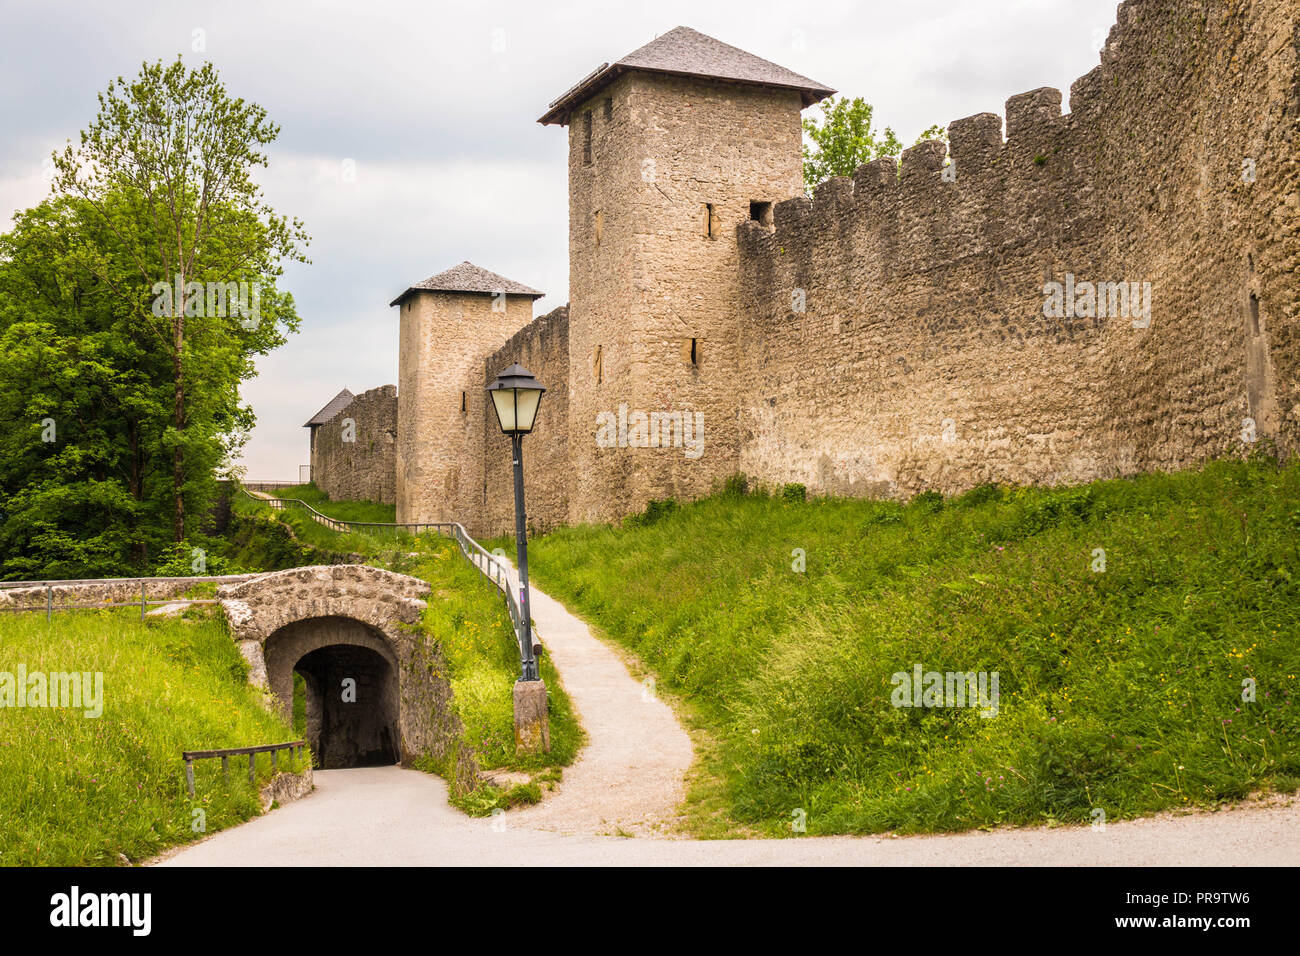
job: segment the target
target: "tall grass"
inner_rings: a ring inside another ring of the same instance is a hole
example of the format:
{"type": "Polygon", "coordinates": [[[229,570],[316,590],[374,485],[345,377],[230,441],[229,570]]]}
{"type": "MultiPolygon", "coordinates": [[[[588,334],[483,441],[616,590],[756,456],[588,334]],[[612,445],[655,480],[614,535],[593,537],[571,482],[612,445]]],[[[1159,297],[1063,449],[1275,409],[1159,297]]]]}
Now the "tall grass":
{"type": "Polygon", "coordinates": [[[332,550],[305,543],[287,522],[279,520],[268,506],[237,500],[232,503],[232,513],[227,530],[214,548],[226,564],[249,570],[271,571],[316,564],[333,563],[337,556],[332,550]]]}
{"type": "Polygon", "coordinates": [[[637,653],[714,741],[690,800],[699,833],[787,832],[801,810],[811,833],[952,830],[999,824],[1111,819],[1241,798],[1251,790],[1300,786],[1300,728],[1295,697],[1300,664],[1300,467],[1221,461],[1202,470],[1056,489],[980,488],[952,500],[928,493],[907,504],[729,493],[681,507],[659,505],[621,527],[591,526],[559,530],[531,543],[530,564],[538,583],[586,615],[609,636],[637,653]],[[928,671],[999,672],[1001,700],[997,717],[983,718],[970,708],[905,708],[892,706],[893,676],[918,664],[928,671]],[[1254,702],[1242,700],[1248,680],[1257,688],[1254,702]]]}
{"type": "MultiPolygon", "coordinates": [[[[422,554],[412,573],[429,582],[434,590],[422,622],[422,633],[441,648],[447,663],[453,710],[463,726],[461,739],[481,769],[523,770],[539,776],[558,777],[558,769],[572,762],[584,736],[558,674],[545,654],[539,660],[540,675],[547,685],[551,747],[550,752],[517,756],[514,745],[513,686],[520,673],[519,648],[501,593],[463,557],[452,540],[432,535],[421,537],[422,554]]],[[[490,789],[477,788],[469,793],[453,792],[453,802],[471,812],[484,813],[501,804],[506,795],[490,789]]],[[[428,768],[445,775],[455,790],[454,769],[430,764],[428,768]]]]}
{"type": "MultiPolygon", "coordinates": [[[[180,751],[266,744],[292,740],[293,730],[261,705],[258,691],[247,684],[247,667],[219,619],[195,607],[184,618],[142,622],[132,611],[73,611],[57,613],[49,623],[43,614],[0,615],[0,671],[14,674],[21,663],[28,672],[102,672],[104,709],[99,717],[84,717],[84,710],[4,707],[0,716],[0,865],[114,865],[146,858],[170,847],[250,818],[259,811],[257,793],[247,780],[247,761],[232,760],[230,783],[222,780],[219,761],[196,761],[196,799],[187,798],[180,751]]],[[[270,756],[259,756],[259,785],[270,777],[270,756]]]]}

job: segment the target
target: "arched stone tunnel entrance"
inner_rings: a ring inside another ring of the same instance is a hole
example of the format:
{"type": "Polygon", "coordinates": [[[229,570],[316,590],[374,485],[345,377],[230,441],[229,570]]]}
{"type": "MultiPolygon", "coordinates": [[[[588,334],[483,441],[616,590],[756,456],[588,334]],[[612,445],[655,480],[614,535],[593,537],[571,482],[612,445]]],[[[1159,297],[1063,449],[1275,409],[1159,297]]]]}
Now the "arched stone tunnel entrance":
{"type": "Polygon", "coordinates": [[[295,621],[280,628],[269,636],[263,645],[268,681],[286,718],[292,720],[295,671],[305,681],[306,738],[319,769],[396,764],[400,758],[400,694],[396,656],[382,633],[358,620],[340,616],[326,616],[295,621]]]}
{"type": "Polygon", "coordinates": [[[249,682],[272,692],[267,702],[292,721],[295,669],[307,685],[308,738],[319,765],[329,768],[398,761],[407,766],[425,755],[452,770],[465,786],[471,786],[476,772],[472,755],[460,740],[460,724],[451,705],[451,689],[441,648],[425,638],[418,627],[430,585],[418,579],[363,565],[308,566],[271,572],[219,587],[217,594],[236,642],[250,669],[249,682]],[[345,681],[351,679],[356,699],[344,701],[345,681]]]}

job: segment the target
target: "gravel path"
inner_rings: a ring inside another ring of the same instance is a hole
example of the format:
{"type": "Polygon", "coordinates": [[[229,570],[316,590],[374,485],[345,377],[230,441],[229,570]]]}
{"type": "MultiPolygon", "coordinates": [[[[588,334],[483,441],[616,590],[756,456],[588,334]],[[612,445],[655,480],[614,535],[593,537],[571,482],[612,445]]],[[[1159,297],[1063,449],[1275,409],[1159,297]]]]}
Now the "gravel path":
{"type": "Polygon", "coordinates": [[[571,833],[630,834],[642,835],[661,831],[672,824],[684,795],[684,776],[694,757],[691,741],[670,707],[632,677],[615,652],[592,635],[587,625],[533,585],[530,595],[532,616],[544,650],[556,666],[589,738],[573,765],[564,769],[562,782],[538,805],[513,811],[510,816],[524,826],[571,833]]]}

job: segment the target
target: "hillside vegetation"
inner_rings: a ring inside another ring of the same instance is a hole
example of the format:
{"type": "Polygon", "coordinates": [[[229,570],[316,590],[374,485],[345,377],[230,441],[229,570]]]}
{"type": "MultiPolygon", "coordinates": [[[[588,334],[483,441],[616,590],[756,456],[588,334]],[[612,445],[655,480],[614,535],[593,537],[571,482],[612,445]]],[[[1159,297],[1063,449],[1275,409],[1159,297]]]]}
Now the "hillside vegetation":
{"type": "MultiPolygon", "coordinates": [[[[83,672],[103,674],[97,717],[80,708],[0,706],[0,865],[115,865],[137,861],[258,815],[260,800],[242,759],[232,760],[229,783],[222,778],[219,760],[196,762],[196,799],[187,796],[181,751],[277,743],[303,736],[302,690],[295,694],[294,728],[262,705],[261,692],[247,684],[247,667],[218,612],[197,605],[178,618],[140,620],[137,610],[59,612],[48,622],[43,612],[0,615],[0,675],[83,672]]],[[[263,570],[304,565],[338,557],[357,545],[371,563],[424,577],[434,588],[422,629],[443,648],[464,743],[479,768],[528,771],[533,782],[508,788],[483,785],[459,789],[454,766],[425,765],[448,776],[454,803],[473,814],[537,799],[574,757],[583,735],[554,667],[544,657],[540,664],[550,692],[552,752],[532,757],[515,757],[511,687],[518,674],[518,650],[501,595],[459,553],[453,541],[435,536],[343,535],[311,523],[323,533],[305,545],[285,513],[237,498],[222,561],[263,570]]],[[[372,514],[363,504],[320,502],[319,510],[338,515],[372,514]]],[[[257,788],[270,780],[270,755],[257,757],[257,788]]],[[[287,769],[288,753],[280,753],[280,770],[287,769]]],[[[211,584],[195,588],[211,597],[211,584]]]]}
{"type": "Polygon", "coordinates": [[[1300,722],[1295,701],[1300,662],[1300,465],[1219,462],[1200,470],[1057,489],[982,487],[950,500],[928,492],[906,504],[860,500],[803,500],[802,488],[790,485],[781,495],[746,493],[742,478],[713,498],[683,506],[661,501],[620,526],[564,528],[532,542],[529,558],[536,582],[638,656],[694,724],[703,756],[688,802],[695,832],[790,834],[802,820],[808,833],[920,832],[1020,823],[1087,822],[1238,799],[1257,789],[1300,787],[1300,722]],[[979,707],[895,707],[896,675],[919,667],[925,671],[998,673],[1001,684],[996,716],[982,717],[979,707]]]}
{"type": "Polygon", "coordinates": [[[417,565],[409,572],[431,583],[434,590],[422,622],[423,635],[441,647],[447,662],[453,709],[463,726],[461,738],[479,768],[529,772],[534,782],[515,791],[486,786],[460,791],[455,767],[427,760],[423,768],[444,775],[452,787],[452,803],[477,816],[519,802],[535,802],[541,798],[540,784],[557,782],[562,768],[573,761],[584,737],[559,675],[545,653],[539,659],[540,674],[547,687],[551,751],[530,756],[516,756],[514,742],[513,686],[520,673],[519,648],[502,595],[462,556],[453,540],[436,536],[421,536],[422,549],[417,565]]]}
{"type": "MultiPolygon", "coordinates": [[[[61,611],[48,622],[42,613],[7,614],[0,618],[0,672],[16,674],[21,664],[27,673],[98,672],[102,674],[101,714],[87,717],[87,708],[4,707],[0,720],[0,865],[113,865],[142,859],[257,815],[259,798],[247,778],[247,761],[232,760],[230,783],[222,781],[219,760],[196,762],[196,799],[187,798],[181,751],[278,743],[294,739],[292,729],[260,704],[260,692],[247,684],[247,667],[221,620],[196,606],[179,619],[140,621],[138,611],[61,611]]],[[[258,756],[259,786],[270,778],[270,754],[258,756]]],[[[287,754],[281,753],[281,771],[286,767],[287,754]]]]}
{"type": "MultiPolygon", "coordinates": [[[[410,543],[412,536],[393,529],[374,528],[344,532],[334,531],[315,520],[307,510],[291,504],[277,511],[236,489],[231,496],[232,513],[236,519],[236,532],[239,527],[238,520],[258,519],[265,527],[258,537],[268,542],[278,536],[273,528],[283,529],[278,534],[287,537],[300,552],[298,564],[347,562],[360,555],[365,559],[382,550],[391,551],[410,543]]],[[[302,500],[322,514],[345,521],[376,522],[394,522],[395,506],[372,502],[332,501],[312,483],[265,492],[273,497],[302,500]]],[[[252,556],[275,562],[281,559],[280,548],[271,548],[268,553],[252,556]]],[[[261,563],[255,566],[269,570],[294,565],[290,563],[273,567],[261,563]]]]}
{"type": "MultiPolygon", "coordinates": [[[[369,501],[333,501],[312,482],[265,491],[264,493],[274,497],[304,501],[316,510],[331,517],[349,521],[370,522],[395,522],[395,505],[369,501]]],[[[247,499],[242,493],[239,497],[247,499]]]]}

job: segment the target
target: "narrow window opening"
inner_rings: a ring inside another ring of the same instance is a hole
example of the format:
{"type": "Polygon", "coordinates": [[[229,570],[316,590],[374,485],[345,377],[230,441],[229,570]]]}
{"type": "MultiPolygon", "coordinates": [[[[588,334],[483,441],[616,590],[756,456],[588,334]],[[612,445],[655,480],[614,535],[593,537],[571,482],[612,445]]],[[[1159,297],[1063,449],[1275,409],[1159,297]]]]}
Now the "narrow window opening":
{"type": "Polygon", "coordinates": [[[702,231],[704,236],[708,238],[716,238],[718,231],[718,224],[714,204],[710,203],[703,204],[702,219],[702,231]]]}
{"type": "Polygon", "coordinates": [[[750,219],[765,226],[769,226],[773,224],[773,203],[768,201],[750,201],[750,219]]]}
{"type": "Polygon", "coordinates": [[[595,245],[599,246],[603,238],[603,211],[599,210],[595,212],[594,235],[595,245]]]}
{"type": "Polygon", "coordinates": [[[467,411],[467,403],[466,392],[462,391],[461,396],[461,412],[464,413],[467,411]]]}
{"type": "Polygon", "coordinates": [[[612,119],[613,109],[613,105],[612,98],[606,97],[603,104],[604,118],[607,122],[612,119]]]}
{"type": "Polygon", "coordinates": [[[584,113],[583,129],[583,161],[585,165],[592,165],[592,115],[590,109],[584,113]]]}
{"type": "Polygon", "coordinates": [[[692,367],[698,367],[700,352],[700,344],[698,338],[681,339],[679,352],[681,361],[685,364],[692,367]]]}
{"type": "Polygon", "coordinates": [[[603,378],[602,346],[598,345],[594,349],[593,364],[593,371],[595,383],[600,384],[603,378]]]}
{"type": "Polygon", "coordinates": [[[1250,296],[1250,333],[1256,336],[1260,334],[1259,301],[1258,296],[1253,293],[1250,296]]]}

